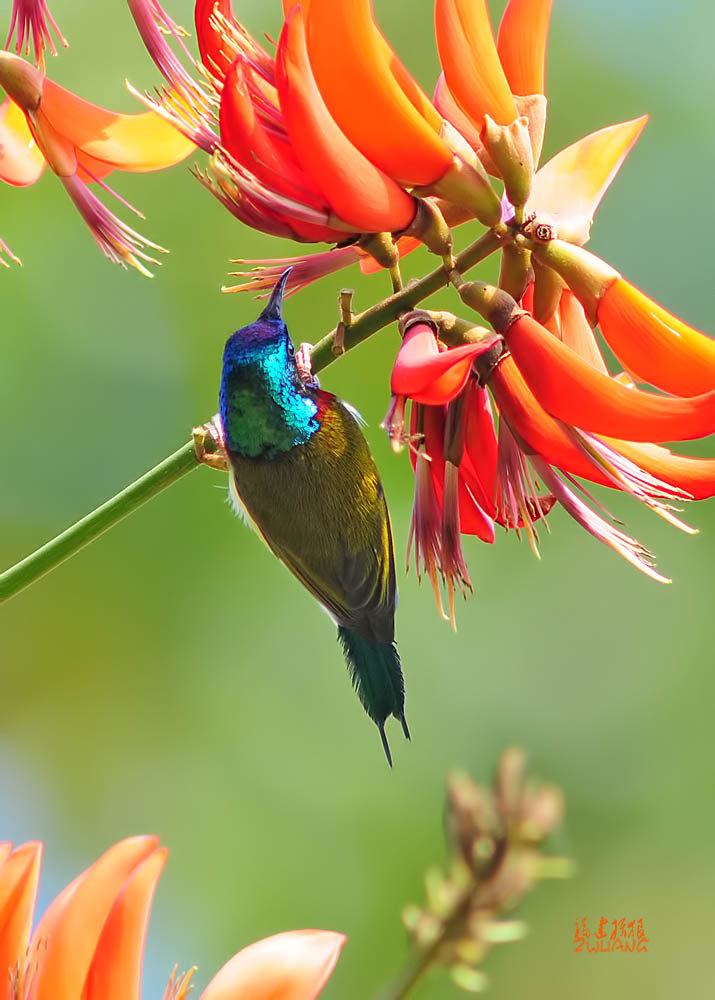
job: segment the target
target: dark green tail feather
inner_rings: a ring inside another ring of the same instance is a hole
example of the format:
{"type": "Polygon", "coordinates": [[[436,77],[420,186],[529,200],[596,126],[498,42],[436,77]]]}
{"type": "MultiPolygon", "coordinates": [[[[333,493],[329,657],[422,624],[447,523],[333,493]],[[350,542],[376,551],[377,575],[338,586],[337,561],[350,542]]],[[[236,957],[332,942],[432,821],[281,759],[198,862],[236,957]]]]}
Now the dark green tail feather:
{"type": "Polygon", "coordinates": [[[384,727],[386,720],[391,714],[400,721],[405,736],[409,741],[410,735],[404,713],[404,684],[399,655],[395,643],[376,643],[366,638],[354,629],[338,626],[338,636],[346,658],[352,682],[364,708],[378,727],[388,762],[392,767],[392,759],[384,727]]]}

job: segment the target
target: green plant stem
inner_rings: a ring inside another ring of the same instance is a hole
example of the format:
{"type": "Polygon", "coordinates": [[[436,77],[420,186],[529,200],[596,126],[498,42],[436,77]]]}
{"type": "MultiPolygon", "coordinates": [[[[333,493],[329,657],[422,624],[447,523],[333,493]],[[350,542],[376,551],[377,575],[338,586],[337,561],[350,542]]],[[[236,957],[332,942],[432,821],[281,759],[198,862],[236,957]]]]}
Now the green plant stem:
{"type": "MultiPolygon", "coordinates": [[[[381,329],[397,320],[401,314],[413,308],[419,303],[449,284],[449,277],[443,265],[419,280],[411,282],[403,289],[365,311],[353,317],[351,324],[345,331],[343,344],[345,353],[355,347],[381,329]]],[[[502,244],[502,239],[491,230],[457,256],[455,269],[462,274],[496,251],[502,244]]],[[[334,350],[337,327],[314,345],[312,352],[313,371],[319,372],[336,359],[342,352],[334,350]]]]}
{"type": "Polygon", "coordinates": [[[425,949],[415,953],[395,980],[385,991],[380,994],[378,1000],[403,1000],[409,995],[431,966],[437,962],[441,948],[452,932],[453,928],[458,927],[464,920],[469,908],[469,896],[465,895],[456,905],[436,941],[425,949]]]}
{"type": "Polygon", "coordinates": [[[23,590],[58,566],[149,500],[199,466],[192,440],[186,444],[120,492],[47,543],[0,575],[0,601],[5,601],[23,590]]]}
{"type": "MultiPolygon", "coordinates": [[[[191,440],[112,498],[0,575],[0,603],[5,602],[51,571],[143,504],[202,464],[191,440]]],[[[314,346],[312,353],[313,370],[317,373],[376,332],[397,320],[399,316],[449,283],[449,276],[443,266],[353,318],[344,333],[344,350],[334,351],[337,327],[314,346]]],[[[490,230],[463,251],[456,259],[456,269],[462,273],[492,254],[501,244],[502,238],[490,230]]]]}

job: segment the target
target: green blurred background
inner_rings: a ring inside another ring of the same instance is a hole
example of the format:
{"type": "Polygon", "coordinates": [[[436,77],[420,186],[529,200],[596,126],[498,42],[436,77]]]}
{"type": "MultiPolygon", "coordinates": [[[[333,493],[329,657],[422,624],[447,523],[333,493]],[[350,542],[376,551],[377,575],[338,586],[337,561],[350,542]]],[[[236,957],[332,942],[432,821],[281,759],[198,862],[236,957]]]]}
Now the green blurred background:
{"type": "MultiPolygon", "coordinates": [[[[554,847],[575,857],[580,871],[570,883],[546,883],[522,908],[533,930],[525,942],[496,949],[485,963],[494,997],[712,996],[713,834],[715,811],[712,753],[715,503],[688,512],[702,535],[688,539],[633,504],[619,505],[630,530],[656,551],[670,588],[648,582],[556,511],[540,563],[515,538],[499,536],[495,547],[465,543],[477,593],[460,611],[457,636],[438,618],[429,589],[402,575],[398,637],[406,673],[411,746],[391,731],[396,767],[388,771],[374,730],[351,691],[333,630],[309,597],[234,517],[225,503],[224,478],[202,468],[4,608],[0,710],[0,837],[46,841],[42,903],[114,840],[135,832],[157,832],[172,851],[153,911],[144,996],[160,996],[172,963],[199,964],[199,987],[239,946],[276,931],[305,925],[341,929],[350,938],[325,997],[367,999],[396,972],[408,954],[400,907],[423,898],[422,870],[445,856],[441,826],[444,774],[457,764],[485,780],[502,748],[515,741],[528,751],[535,772],[563,786],[569,813],[554,847]],[[594,930],[601,916],[644,920],[651,947],[646,955],[577,955],[572,948],[574,922],[586,916],[594,930]]],[[[163,174],[111,179],[148,217],[141,230],[173,251],[152,282],[105,262],[52,175],[28,190],[0,191],[0,232],[26,265],[2,273],[2,563],[11,564],[184,443],[192,426],[215,412],[223,340],[257,313],[250,297],[219,295],[231,257],[291,254],[293,247],[243,229],[191,178],[185,165],[163,174]]],[[[669,2],[556,0],[549,52],[547,155],[593,129],[650,111],[652,121],[600,209],[591,246],[645,289],[701,328],[711,329],[715,69],[711,48],[715,17],[707,0],[669,2]]],[[[53,77],[91,99],[125,111],[135,108],[122,80],[149,87],[158,81],[123,1],[53,0],[52,8],[72,47],[49,65],[53,77]]],[[[407,456],[393,457],[381,430],[397,334],[389,329],[323,374],[323,385],[360,407],[389,498],[401,566],[409,521],[413,480],[407,456]]],[[[380,23],[422,83],[430,89],[438,72],[428,0],[378,0],[380,23]]],[[[296,340],[315,340],[334,324],[337,288],[354,284],[358,309],[386,293],[386,279],[346,272],[290,299],[286,314],[296,340]]],[[[279,32],[279,5],[242,0],[236,10],[254,32],[279,32]]],[[[439,971],[415,995],[432,1000],[457,993],[439,971]]],[[[177,0],[168,9],[188,23],[190,4],[177,0]]],[[[417,253],[405,265],[409,275],[428,267],[417,253]]]]}

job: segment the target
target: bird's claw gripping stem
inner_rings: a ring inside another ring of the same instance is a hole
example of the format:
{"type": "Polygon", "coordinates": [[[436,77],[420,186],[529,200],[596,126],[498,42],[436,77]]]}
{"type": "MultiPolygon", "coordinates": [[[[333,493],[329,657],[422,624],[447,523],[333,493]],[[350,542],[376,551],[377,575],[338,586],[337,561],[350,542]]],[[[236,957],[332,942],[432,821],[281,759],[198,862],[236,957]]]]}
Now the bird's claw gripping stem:
{"type": "Polygon", "coordinates": [[[228,472],[228,461],[225,451],[223,436],[223,429],[217,413],[211,420],[204,424],[192,428],[192,437],[197,461],[219,471],[228,472]]]}
{"type": "Polygon", "coordinates": [[[313,345],[308,342],[302,342],[296,354],[295,358],[299,376],[306,386],[313,388],[320,388],[320,383],[318,377],[313,373],[312,366],[312,355],[313,345]]]}

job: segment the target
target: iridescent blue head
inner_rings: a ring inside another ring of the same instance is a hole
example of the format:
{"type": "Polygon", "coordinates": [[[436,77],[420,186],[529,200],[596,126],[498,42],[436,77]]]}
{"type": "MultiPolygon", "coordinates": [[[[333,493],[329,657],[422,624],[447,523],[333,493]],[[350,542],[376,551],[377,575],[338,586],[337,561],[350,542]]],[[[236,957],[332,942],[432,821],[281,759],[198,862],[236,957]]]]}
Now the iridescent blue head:
{"type": "Polygon", "coordinates": [[[269,459],[307,442],[318,429],[318,407],[311,393],[300,377],[296,364],[294,348],[282,315],[282,300],[290,268],[280,276],[265,308],[255,322],[235,332],[227,341],[224,352],[220,397],[220,412],[228,451],[243,457],[269,459]]]}

